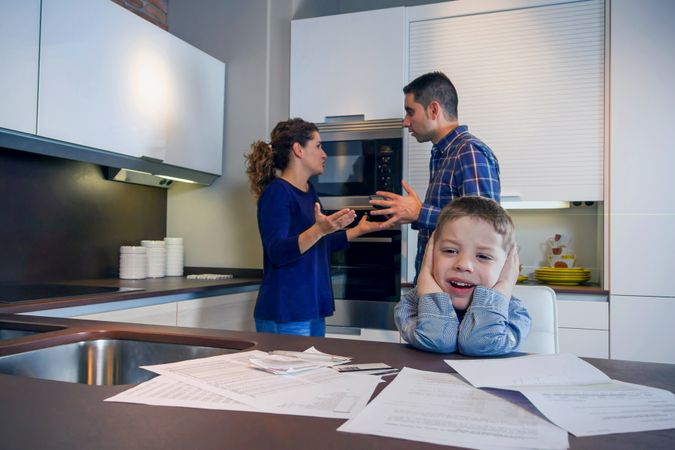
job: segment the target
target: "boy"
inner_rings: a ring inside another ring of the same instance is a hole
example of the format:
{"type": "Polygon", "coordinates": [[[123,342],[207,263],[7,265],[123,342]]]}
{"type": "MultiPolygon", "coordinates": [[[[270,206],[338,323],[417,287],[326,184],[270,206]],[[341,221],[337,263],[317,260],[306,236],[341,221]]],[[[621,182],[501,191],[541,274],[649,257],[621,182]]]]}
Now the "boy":
{"type": "Polygon", "coordinates": [[[403,338],[412,345],[423,350],[444,353],[458,351],[466,355],[485,356],[503,355],[514,352],[529,333],[531,320],[526,309],[519,300],[511,296],[519,270],[518,256],[512,220],[501,206],[493,200],[482,197],[473,196],[458,198],[446,206],[440,214],[435,231],[427,245],[416,286],[395,306],[395,322],[403,338]]]}

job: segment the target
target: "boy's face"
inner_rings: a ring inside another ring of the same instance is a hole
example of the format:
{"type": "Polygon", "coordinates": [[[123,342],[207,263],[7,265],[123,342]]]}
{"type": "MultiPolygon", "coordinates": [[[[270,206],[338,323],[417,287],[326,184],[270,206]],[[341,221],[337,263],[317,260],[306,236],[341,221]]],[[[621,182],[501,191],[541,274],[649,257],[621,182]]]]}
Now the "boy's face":
{"type": "Polygon", "coordinates": [[[433,277],[441,288],[450,295],[454,308],[463,310],[467,308],[470,302],[475,286],[480,285],[492,288],[499,278],[502,269],[506,260],[507,254],[503,247],[503,237],[488,223],[482,220],[470,217],[464,217],[448,222],[436,233],[433,260],[433,277]]]}

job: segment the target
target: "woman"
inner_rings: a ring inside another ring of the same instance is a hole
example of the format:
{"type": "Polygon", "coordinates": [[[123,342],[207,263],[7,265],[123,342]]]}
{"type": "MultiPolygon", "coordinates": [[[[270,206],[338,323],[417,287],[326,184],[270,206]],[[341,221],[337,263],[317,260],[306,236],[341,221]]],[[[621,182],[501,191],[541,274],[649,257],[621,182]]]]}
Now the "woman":
{"type": "Polygon", "coordinates": [[[270,144],[259,140],[251,146],[251,153],[246,156],[248,174],[253,192],[258,198],[258,221],[264,254],[263,278],[254,313],[257,332],[320,336],[325,336],[325,317],[333,314],[334,306],[330,273],[330,252],[348,247],[348,241],[379,228],[376,223],[367,221],[365,215],[356,226],[347,230],[343,229],[355,220],[356,214],[352,209],[344,209],[327,216],[322,213],[317,194],[309,181],[309,177],[323,173],[326,155],[322,148],[318,130],[315,124],[296,118],[278,123],[272,132],[270,144]]]}

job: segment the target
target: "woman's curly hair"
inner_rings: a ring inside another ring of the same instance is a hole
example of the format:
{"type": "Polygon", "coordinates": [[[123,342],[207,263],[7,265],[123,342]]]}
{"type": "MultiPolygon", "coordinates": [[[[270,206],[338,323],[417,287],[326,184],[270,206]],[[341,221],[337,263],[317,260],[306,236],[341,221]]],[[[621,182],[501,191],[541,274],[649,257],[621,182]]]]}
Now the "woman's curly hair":
{"type": "Polygon", "coordinates": [[[253,194],[258,197],[269,183],[278,176],[278,172],[284,170],[288,165],[291,158],[291,147],[296,142],[303,146],[312,139],[313,133],[319,131],[315,124],[299,118],[294,118],[286,121],[279,122],[272,131],[270,144],[260,140],[251,144],[251,152],[244,156],[246,160],[246,172],[249,178],[253,194]]]}

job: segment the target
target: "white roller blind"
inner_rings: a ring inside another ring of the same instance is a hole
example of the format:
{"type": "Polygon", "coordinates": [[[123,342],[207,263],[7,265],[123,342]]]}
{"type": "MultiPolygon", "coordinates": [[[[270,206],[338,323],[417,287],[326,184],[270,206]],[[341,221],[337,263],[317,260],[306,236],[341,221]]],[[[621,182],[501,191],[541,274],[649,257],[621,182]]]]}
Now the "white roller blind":
{"type": "MultiPolygon", "coordinates": [[[[489,145],[500,160],[503,195],[521,195],[523,200],[602,200],[603,179],[605,22],[603,0],[583,1],[413,22],[409,23],[409,81],[428,71],[440,70],[448,75],[458,90],[460,123],[469,125],[470,131],[489,145]]],[[[430,143],[420,144],[410,138],[408,167],[411,184],[421,195],[427,190],[430,143]]]]}

